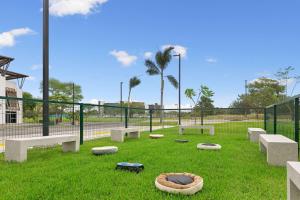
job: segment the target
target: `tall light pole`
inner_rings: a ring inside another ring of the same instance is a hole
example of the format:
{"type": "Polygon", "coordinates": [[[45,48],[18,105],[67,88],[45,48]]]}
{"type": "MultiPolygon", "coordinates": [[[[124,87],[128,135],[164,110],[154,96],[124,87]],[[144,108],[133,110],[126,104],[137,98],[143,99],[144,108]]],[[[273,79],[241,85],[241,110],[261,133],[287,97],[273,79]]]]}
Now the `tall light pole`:
{"type": "Polygon", "coordinates": [[[73,113],[72,120],[72,124],[75,125],[75,104],[74,106],[75,100],[75,85],[73,81],[72,86],[72,91],[73,105],[72,111],[73,113]]]}
{"type": "Polygon", "coordinates": [[[178,85],[178,120],[179,118],[178,122],[180,126],[181,124],[181,54],[176,54],[178,55],[174,55],[174,56],[179,58],[179,66],[178,77],[179,75],[178,80],[179,84],[178,85]]]}
{"type": "Polygon", "coordinates": [[[44,0],[43,3],[43,136],[48,136],[49,134],[49,84],[49,0],[44,0]]]}
{"type": "Polygon", "coordinates": [[[123,82],[120,82],[120,100],[121,114],[121,123],[123,119],[123,82]]]}

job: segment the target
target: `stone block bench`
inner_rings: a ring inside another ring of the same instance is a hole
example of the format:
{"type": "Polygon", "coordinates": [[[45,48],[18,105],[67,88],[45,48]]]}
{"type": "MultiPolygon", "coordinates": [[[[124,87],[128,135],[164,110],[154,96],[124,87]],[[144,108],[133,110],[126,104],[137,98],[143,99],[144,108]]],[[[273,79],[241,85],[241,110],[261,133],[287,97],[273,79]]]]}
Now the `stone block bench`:
{"type": "Polygon", "coordinates": [[[193,129],[209,129],[209,131],[210,135],[214,135],[214,126],[208,125],[195,125],[197,126],[189,125],[180,125],[179,128],[179,134],[183,135],[181,134],[183,134],[183,130],[188,128],[193,129]]]}
{"type": "Polygon", "coordinates": [[[266,131],[260,128],[248,128],[248,137],[250,140],[250,141],[254,142],[258,142],[259,140],[259,135],[262,134],[266,134],[266,131]]]}
{"type": "Polygon", "coordinates": [[[11,161],[22,162],[27,160],[27,151],[28,147],[41,146],[48,146],[58,144],[62,144],[62,146],[63,152],[67,152],[70,151],[75,152],[79,151],[80,145],[80,140],[78,136],[64,135],[58,135],[56,136],[47,136],[39,137],[23,138],[7,139],[5,143],[5,160],[7,161],[11,161]]]}
{"type": "Polygon", "coordinates": [[[259,137],[259,145],[260,151],[265,152],[266,152],[267,156],[267,161],[270,165],[279,166],[286,166],[286,162],[289,161],[298,161],[298,143],[286,137],[281,135],[267,134],[260,134],[259,137]]]}
{"type": "Polygon", "coordinates": [[[300,162],[287,162],[287,200],[299,200],[300,198],[300,162]]]}
{"type": "Polygon", "coordinates": [[[114,141],[120,142],[124,142],[124,138],[127,133],[128,138],[140,138],[140,133],[139,129],[135,128],[118,128],[116,129],[111,129],[111,140],[114,141]]]}

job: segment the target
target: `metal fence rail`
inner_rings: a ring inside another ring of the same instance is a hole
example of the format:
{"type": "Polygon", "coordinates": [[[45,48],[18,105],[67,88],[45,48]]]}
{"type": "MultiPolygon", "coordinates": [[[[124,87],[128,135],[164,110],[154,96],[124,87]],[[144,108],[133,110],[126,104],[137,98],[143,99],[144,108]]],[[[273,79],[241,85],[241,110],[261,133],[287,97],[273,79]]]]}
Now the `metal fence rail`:
{"type": "Polygon", "coordinates": [[[300,116],[299,109],[299,95],[294,97],[290,98],[283,102],[269,106],[265,109],[265,130],[270,134],[280,134],[285,136],[299,143],[299,114],[300,116]]]}
{"type": "MultiPolygon", "coordinates": [[[[160,130],[160,133],[169,128],[178,126],[178,109],[154,109],[152,110],[140,108],[132,108],[112,106],[77,103],[53,101],[49,101],[49,135],[60,135],[65,134],[76,135],[80,135],[81,141],[105,137],[109,137],[111,128],[122,127],[132,127],[139,128],[140,131],[149,131],[160,130]],[[163,113],[163,118],[161,121],[161,113],[163,113]]],[[[35,99],[25,99],[10,97],[0,97],[0,152],[3,147],[6,139],[10,138],[42,136],[43,126],[43,101],[35,99]]],[[[210,110],[196,108],[198,109],[181,109],[181,125],[189,125],[210,124],[215,126],[216,132],[220,131],[230,134],[241,133],[237,131],[243,130],[246,134],[247,127],[263,127],[264,121],[264,109],[257,108],[253,109],[221,108],[215,108],[210,110]]]]}

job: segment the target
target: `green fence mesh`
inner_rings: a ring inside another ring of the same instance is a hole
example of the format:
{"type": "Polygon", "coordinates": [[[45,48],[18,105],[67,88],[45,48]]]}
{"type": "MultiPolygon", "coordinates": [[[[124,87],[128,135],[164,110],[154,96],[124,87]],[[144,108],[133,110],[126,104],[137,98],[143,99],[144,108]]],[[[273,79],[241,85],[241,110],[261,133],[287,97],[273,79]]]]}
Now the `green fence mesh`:
{"type": "Polygon", "coordinates": [[[285,136],[297,142],[299,142],[299,115],[300,117],[299,108],[299,96],[295,96],[283,102],[267,107],[266,110],[265,123],[266,127],[265,127],[268,134],[280,134],[285,136]]]}

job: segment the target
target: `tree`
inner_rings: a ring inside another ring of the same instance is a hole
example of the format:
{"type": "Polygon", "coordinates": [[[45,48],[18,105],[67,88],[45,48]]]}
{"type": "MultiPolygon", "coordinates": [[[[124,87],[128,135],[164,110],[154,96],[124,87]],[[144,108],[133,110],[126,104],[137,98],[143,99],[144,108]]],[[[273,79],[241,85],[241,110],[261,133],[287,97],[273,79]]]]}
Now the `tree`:
{"type": "MultiPolygon", "coordinates": [[[[177,89],[178,87],[178,82],[174,76],[170,75],[165,76],[164,72],[165,72],[166,69],[172,58],[172,57],[171,53],[174,48],[175,47],[169,47],[162,51],[158,51],[156,54],[155,58],[155,62],[149,59],[145,59],[145,65],[147,69],[146,73],[151,76],[158,75],[160,76],[161,87],[160,90],[160,103],[161,109],[165,108],[164,107],[164,80],[166,76],[167,78],[172,85],[177,89]]],[[[163,115],[164,112],[161,110],[160,119],[160,123],[162,123],[163,115]]]]}
{"type": "MultiPolygon", "coordinates": [[[[49,98],[50,100],[61,101],[65,101],[72,102],[73,100],[73,83],[71,82],[62,82],[56,79],[52,78],[49,81],[49,98]]],[[[80,85],[74,84],[74,98],[75,102],[78,102],[82,100],[83,98],[81,87],[80,85]]],[[[42,93],[42,81],[41,83],[40,89],[42,93]]]]}
{"type": "Polygon", "coordinates": [[[135,76],[133,77],[129,80],[129,87],[128,102],[128,116],[130,116],[130,102],[132,89],[137,86],[141,83],[140,79],[135,76]]]}
{"type": "Polygon", "coordinates": [[[237,99],[230,106],[230,107],[235,108],[248,108],[246,109],[255,108],[262,108],[275,103],[281,100],[285,97],[285,86],[282,86],[279,81],[272,79],[264,77],[262,77],[247,85],[249,86],[248,87],[249,92],[247,95],[243,94],[244,95],[239,95],[237,99]]]}
{"type": "Polygon", "coordinates": [[[296,80],[296,82],[292,90],[291,95],[292,95],[296,85],[300,79],[300,77],[295,75],[291,75],[291,74],[295,69],[294,67],[290,66],[287,67],[279,70],[275,75],[279,81],[283,82],[283,83],[285,86],[285,97],[289,96],[288,95],[288,84],[289,80],[294,79],[296,80]]]}
{"type": "MultiPolygon", "coordinates": [[[[52,78],[49,81],[49,100],[59,101],[68,102],[72,102],[73,100],[73,83],[71,82],[62,82],[56,79],[52,78]]],[[[60,103],[56,103],[58,104],[50,104],[49,108],[51,112],[59,116],[60,120],[61,122],[62,120],[63,113],[68,107],[70,111],[71,110],[71,106],[66,104],[60,103]]],[[[81,87],[80,85],[74,84],[74,101],[77,102],[81,101],[83,98],[81,87]]],[[[43,88],[42,85],[42,81],[40,87],[41,93],[43,88]]]]}
{"type": "Polygon", "coordinates": [[[194,98],[196,95],[195,91],[193,89],[189,88],[185,90],[185,94],[187,98],[191,100],[193,102],[194,106],[195,107],[197,103],[197,99],[196,101],[194,98]]]}
{"type": "Polygon", "coordinates": [[[23,92],[23,109],[24,117],[30,118],[34,118],[35,116],[35,109],[37,105],[36,101],[31,100],[33,99],[33,95],[31,93],[27,92],[23,92]]]}
{"type": "Polygon", "coordinates": [[[193,102],[194,106],[195,107],[199,106],[200,107],[208,110],[214,108],[213,103],[212,96],[213,98],[214,92],[207,87],[208,86],[202,85],[201,84],[199,91],[198,96],[195,100],[196,94],[196,93],[193,89],[189,88],[185,90],[185,94],[187,98],[191,100],[193,102]]]}
{"type": "Polygon", "coordinates": [[[199,91],[198,95],[196,95],[196,93],[194,90],[194,89],[189,88],[185,90],[185,93],[186,97],[192,101],[194,105],[193,108],[195,115],[195,124],[196,122],[196,116],[197,110],[201,109],[201,112],[204,113],[208,114],[209,113],[213,110],[214,106],[213,107],[213,102],[212,98],[214,94],[214,92],[204,85],[201,85],[199,91]],[[198,96],[197,97],[197,98],[194,97],[198,96]]]}
{"type": "Polygon", "coordinates": [[[212,97],[214,96],[214,92],[207,87],[208,86],[201,85],[200,94],[201,94],[200,97],[200,107],[205,110],[206,110],[207,113],[211,112],[214,107],[212,97]]]}

